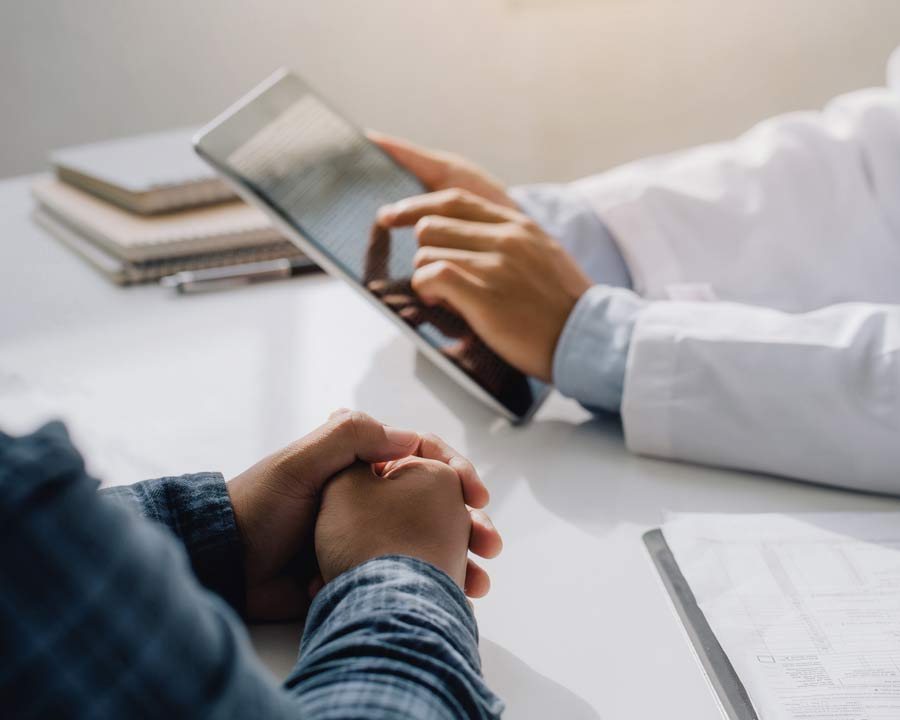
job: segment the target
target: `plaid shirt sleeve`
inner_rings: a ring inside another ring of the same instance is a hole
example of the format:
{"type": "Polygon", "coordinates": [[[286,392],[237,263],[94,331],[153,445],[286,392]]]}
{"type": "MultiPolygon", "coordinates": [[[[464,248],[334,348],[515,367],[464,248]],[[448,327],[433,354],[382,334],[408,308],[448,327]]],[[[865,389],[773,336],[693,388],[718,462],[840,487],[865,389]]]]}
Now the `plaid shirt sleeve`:
{"type": "Polygon", "coordinates": [[[223,480],[218,475],[161,479],[100,499],[62,425],[54,423],[23,439],[0,434],[0,642],[4,655],[0,670],[0,706],[10,717],[173,718],[404,718],[497,717],[502,706],[483,684],[478,665],[474,619],[457,588],[436,569],[408,558],[380,558],[350,571],[324,589],[311,608],[298,664],[285,686],[280,686],[257,659],[233,606],[240,606],[240,550],[223,480]],[[136,505],[154,524],[118,507],[123,502],[136,505]]]}
{"type": "Polygon", "coordinates": [[[366,562],[334,580],[317,595],[308,614],[299,661],[285,685],[294,693],[302,695],[318,717],[337,718],[499,718],[504,705],[486,686],[481,675],[476,622],[464,594],[447,574],[418,559],[401,556],[386,556],[366,562]]]}
{"type": "Polygon", "coordinates": [[[175,535],[187,551],[193,573],[200,583],[220,596],[240,614],[244,614],[246,593],[241,544],[230,500],[222,475],[218,473],[199,473],[185,476],[159,478],[130,485],[107,488],[99,492],[106,500],[137,511],[140,515],[165,527],[175,535]]]}

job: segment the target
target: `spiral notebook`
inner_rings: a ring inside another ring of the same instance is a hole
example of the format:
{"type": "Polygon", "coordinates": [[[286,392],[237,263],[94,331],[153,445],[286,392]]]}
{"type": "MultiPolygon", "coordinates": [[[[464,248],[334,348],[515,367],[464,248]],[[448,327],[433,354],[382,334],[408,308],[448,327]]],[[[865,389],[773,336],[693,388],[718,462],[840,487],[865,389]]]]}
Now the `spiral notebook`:
{"type": "Polygon", "coordinates": [[[38,203],[34,216],[36,221],[56,238],[115,282],[122,285],[153,281],[176,272],[280,258],[303,258],[303,253],[274,228],[263,213],[239,201],[163,215],[148,217],[132,214],[52,177],[44,177],[35,182],[31,189],[38,203]]]}

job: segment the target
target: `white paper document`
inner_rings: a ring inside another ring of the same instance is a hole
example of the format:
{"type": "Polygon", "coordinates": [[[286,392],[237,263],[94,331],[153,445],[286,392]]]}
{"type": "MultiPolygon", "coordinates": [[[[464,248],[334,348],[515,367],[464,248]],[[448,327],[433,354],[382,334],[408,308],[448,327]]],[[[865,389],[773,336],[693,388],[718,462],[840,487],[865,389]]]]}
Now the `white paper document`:
{"type": "Polygon", "coordinates": [[[799,515],[673,515],[662,531],[708,622],[745,687],[762,720],[900,720],[900,513],[834,513],[799,515]]]}

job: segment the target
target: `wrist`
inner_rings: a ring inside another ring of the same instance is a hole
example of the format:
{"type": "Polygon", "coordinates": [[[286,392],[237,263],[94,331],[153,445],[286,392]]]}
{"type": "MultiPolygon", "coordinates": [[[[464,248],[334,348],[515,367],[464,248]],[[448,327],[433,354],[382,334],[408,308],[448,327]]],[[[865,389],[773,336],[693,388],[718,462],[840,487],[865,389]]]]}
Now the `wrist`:
{"type": "Polygon", "coordinates": [[[244,571],[248,581],[252,583],[271,578],[296,550],[303,537],[301,528],[311,526],[313,518],[313,502],[306,499],[291,473],[290,460],[274,455],[254,465],[226,483],[244,556],[244,571]]]}
{"type": "Polygon", "coordinates": [[[366,546],[360,549],[360,554],[354,555],[345,548],[322,548],[317,550],[320,569],[324,581],[328,584],[347,574],[380,558],[405,558],[423,563],[439,571],[451,579],[458,588],[464,587],[467,556],[467,548],[463,547],[452,557],[445,546],[423,547],[419,544],[392,541],[380,543],[376,537],[372,537],[366,546]]]}
{"type": "Polygon", "coordinates": [[[250,576],[248,569],[247,562],[250,555],[249,549],[253,544],[248,532],[246,518],[249,513],[248,507],[249,501],[246,483],[241,481],[239,476],[225,483],[226,491],[231,505],[235,528],[242,551],[243,571],[249,582],[250,576]]]}

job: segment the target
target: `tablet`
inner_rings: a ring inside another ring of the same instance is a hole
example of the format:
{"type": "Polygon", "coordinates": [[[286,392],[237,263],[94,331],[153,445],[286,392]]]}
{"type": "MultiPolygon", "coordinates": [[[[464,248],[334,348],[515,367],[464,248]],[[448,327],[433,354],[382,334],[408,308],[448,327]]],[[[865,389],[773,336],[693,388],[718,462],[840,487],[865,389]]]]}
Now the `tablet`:
{"type": "Polygon", "coordinates": [[[517,423],[529,418],[548,394],[546,385],[515,370],[482,342],[459,316],[444,307],[427,307],[418,300],[410,285],[418,245],[412,227],[387,231],[374,223],[379,207],[426,191],[423,185],[346,120],[296,75],[282,69],[199,132],[194,142],[196,151],[216,169],[244,199],[266,211],[280,229],[326,271],[344,280],[402,329],[422,351],[469,392],[517,423]]]}

